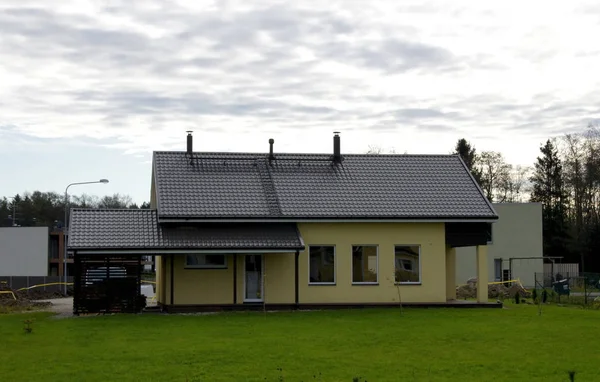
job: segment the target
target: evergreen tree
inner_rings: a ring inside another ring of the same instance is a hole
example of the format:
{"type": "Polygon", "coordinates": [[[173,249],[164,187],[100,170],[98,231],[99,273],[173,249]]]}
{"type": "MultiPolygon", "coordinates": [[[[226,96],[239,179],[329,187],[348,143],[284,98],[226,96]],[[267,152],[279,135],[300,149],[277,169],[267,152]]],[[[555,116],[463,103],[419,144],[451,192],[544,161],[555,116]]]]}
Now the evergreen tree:
{"type": "Polygon", "coordinates": [[[455,154],[458,154],[462,159],[469,170],[477,182],[481,185],[482,176],[481,171],[477,166],[478,158],[476,150],[466,139],[462,138],[457,141],[455,148],[455,154]]]}
{"type": "Polygon", "coordinates": [[[530,179],[532,186],[531,202],[541,202],[543,205],[543,222],[544,256],[564,256],[568,254],[568,241],[567,212],[568,194],[564,183],[562,163],[558,155],[558,151],[552,141],[548,140],[544,146],[540,147],[541,154],[536,161],[533,174],[530,179]]]}

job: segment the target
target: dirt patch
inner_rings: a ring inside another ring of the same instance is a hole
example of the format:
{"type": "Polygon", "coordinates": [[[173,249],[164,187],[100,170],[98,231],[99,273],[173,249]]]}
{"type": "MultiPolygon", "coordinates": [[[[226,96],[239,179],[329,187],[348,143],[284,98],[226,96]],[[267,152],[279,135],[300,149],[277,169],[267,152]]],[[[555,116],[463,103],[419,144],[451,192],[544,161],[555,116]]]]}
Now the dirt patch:
{"type": "Polygon", "coordinates": [[[11,293],[0,293],[0,311],[5,312],[14,312],[34,310],[44,310],[49,309],[52,305],[51,301],[47,301],[47,296],[55,296],[55,293],[40,291],[19,291],[13,290],[4,285],[0,285],[0,291],[7,292],[13,292],[11,293]]]}
{"type": "Polygon", "coordinates": [[[35,310],[46,309],[52,306],[51,302],[45,301],[35,301],[19,299],[20,300],[6,300],[0,301],[0,307],[4,308],[9,311],[30,310],[35,310]]]}
{"type": "MultiPolygon", "coordinates": [[[[44,291],[43,289],[37,288],[26,290],[15,290],[10,288],[4,284],[0,284],[0,291],[8,291],[13,292],[17,299],[36,300],[57,298],[64,297],[64,294],[60,292],[44,291]]],[[[9,299],[14,300],[13,295],[8,293],[2,293],[0,296],[0,300],[9,299]]]]}
{"type": "MultiPolygon", "coordinates": [[[[500,298],[498,297],[509,298],[514,297],[517,292],[522,297],[527,298],[531,297],[531,293],[518,284],[514,284],[509,287],[507,287],[502,284],[495,284],[491,285],[488,285],[488,298],[500,298]]],[[[456,288],[457,297],[458,299],[475,298],[477,297],[477,278],[472,278],[468,280],[466,285],[462,285],[456,288]]]]}

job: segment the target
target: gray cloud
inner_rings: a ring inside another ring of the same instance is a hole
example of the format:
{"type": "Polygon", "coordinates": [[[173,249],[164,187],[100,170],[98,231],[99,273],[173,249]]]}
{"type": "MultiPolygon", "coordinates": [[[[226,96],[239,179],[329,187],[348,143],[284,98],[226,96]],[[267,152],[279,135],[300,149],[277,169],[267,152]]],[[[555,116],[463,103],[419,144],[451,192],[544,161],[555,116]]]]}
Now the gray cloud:
{"type": "Polygon", "coordinates": [[[374,69],[391,73],[404,72],[412,70],[425,69],[452,70],[456,68],[457,61],[451,52],[440,47],[401,39],[385,39],[380,41],[365,41],[358,45],[348,42],[333,42],[312,47],[318,52],[320,57],[346,63],[352,63],[374,69]]]}
{"type": "Polygon", "coordinates": [[[445,125],[429,124],[422,124],[417,126],[417,129],[422,131],[434,133],[441,133],[454,132],[458,129],[452,126],[445,125]]]}
{"type": "MultiPolygon", "coordinates": [[[[49,120],[59,134],[95,134],[99,132],[128,142],[128,130],[143,123],[154,133],[168,136],[174,127],[197,125],[215,133],[227,129],[268,131],[342,128],[358,133],[394,133],[409,128],[417,132],[449,133],[459,131],[476,136],[492,136],[502,131],[536,137],[551,132],[570,129],[599,118],[600,97],[592,85],[600,82],[594,73],[588,74],[589,92],[582,90],[563,98],[559,89],[549,89],[543,81],[527,81],[530,74],[523,65],[545,65],[561,53],[559,45],[547,43],[559,31],[552,22],[527,28],[519,38],[504,34],[509,26],[495,11],[454,5],[448,9],[448,17],[435,13],[439,5],[429,2],[398,6],[393,2],[377,2],[388,10],[352,3],[280,3],[261,1],[241,4],[218,2],[215,9],[199,11],[163,1],[145,2],[112,1],[90,13],[64,12],[58,7],[25,8],[15,1],[14,6],[0,9],[0,69],[16,79],[0,97],[0,123],[27,127],[29,132],[44,131],[49,120]]],[[[599,51],[581,49],[572,54],[583,60],[598,57],[599,51]]]]}

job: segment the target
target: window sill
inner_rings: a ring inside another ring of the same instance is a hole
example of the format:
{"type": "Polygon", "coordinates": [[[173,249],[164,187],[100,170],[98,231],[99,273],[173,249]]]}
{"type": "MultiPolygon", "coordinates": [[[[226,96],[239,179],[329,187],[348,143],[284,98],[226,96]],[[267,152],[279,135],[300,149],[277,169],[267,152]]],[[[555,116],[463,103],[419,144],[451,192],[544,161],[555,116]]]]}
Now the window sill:
{"type": "Polygon", "coordinates": [[[395,282],[394,284],[399,286],[404,285],[422,285],[422,282],[395,282]]]}
{"type": "Polygon", "coordinates": [[[352,282],[352,285],[355,286],[375,286],[379,285],[379,282],[352,282]]]}
{"type": "Polygon", "coordinates": [[[326,282],[322,283],[314,282],[310,283],[309,281],[309,286],[335,286],[336,284],[335,282],[331,283],[326,282]]]}
{"type": "Polygon", "coordinates": [[[227,269],[227,266],[209,267],[191,267],[187,266],[183,268],[187,270],[223,270],[227,269]]]}

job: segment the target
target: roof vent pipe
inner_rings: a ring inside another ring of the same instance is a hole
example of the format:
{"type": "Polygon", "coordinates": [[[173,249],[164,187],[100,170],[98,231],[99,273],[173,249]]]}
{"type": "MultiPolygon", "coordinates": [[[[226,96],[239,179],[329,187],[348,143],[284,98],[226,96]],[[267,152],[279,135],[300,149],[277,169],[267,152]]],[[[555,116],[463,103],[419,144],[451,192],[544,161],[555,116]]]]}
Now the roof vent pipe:
{"type": "Polygon", "coordinates": [[[187,131],[187,154],[191,156],[193,152],[193,142],[192,131],[187,131]]]}
{"type": "Polygon", "coordinates": [[[341,162],[341,158],[340,139],[339,132],[334,132],[333,145],[333,160],[336,164],[341,162]]]}
{"type": "Polygon", "coordinates": [[[270,147],[269,152],[269,162],[270,162],[275,159],[273,152],[273,149],[274,139],[270,138],[272,139],[269,139],[269,143],[270,147]]]}

